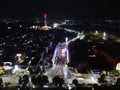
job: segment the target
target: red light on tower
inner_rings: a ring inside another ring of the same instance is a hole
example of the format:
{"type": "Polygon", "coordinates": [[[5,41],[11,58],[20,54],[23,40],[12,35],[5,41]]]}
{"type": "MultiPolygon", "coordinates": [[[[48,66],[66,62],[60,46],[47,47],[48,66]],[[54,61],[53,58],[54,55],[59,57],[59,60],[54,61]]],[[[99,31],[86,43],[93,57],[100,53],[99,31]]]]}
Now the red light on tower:
{"type": "Polygon", "coordinates": [[[47,16],[49,16],[45,13],[43,14],[44,20],[44,30],[47,30],[48,29],[47,22],[47,16]]]}
{"type": "Polygon", "coordinates": [[[47,25],[47,20],[48,14],[47,13],[43,13],[42,15],[43,19],[43,26],[34,26],[32,27],[36,30],[50,30],[48,29],[52,28],[47,25]]]}
{"type": "Polygon", "coordinates": [[[44,18],[47,18],[48,15],[45,13],[44,14],[44,18]]]}

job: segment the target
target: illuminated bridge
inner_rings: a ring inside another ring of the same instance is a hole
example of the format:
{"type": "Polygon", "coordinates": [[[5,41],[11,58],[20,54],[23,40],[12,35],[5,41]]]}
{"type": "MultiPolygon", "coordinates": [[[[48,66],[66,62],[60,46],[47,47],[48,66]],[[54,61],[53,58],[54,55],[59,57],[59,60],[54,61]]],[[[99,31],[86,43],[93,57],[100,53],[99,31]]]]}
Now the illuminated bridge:
{"type": "Polygon", "coordinates": [[[69,55],[68,44],[66,43],[67,44],[60,43],[59,42],[57,46],[56,46],[52,60],[53,63],[53,67],[48,71],[48,76],[51,77],[58,76],[62,76],[66,78],[72,76],[73,74],[72,73],[68,68],[67,64],[69,61],[69,55]]]}

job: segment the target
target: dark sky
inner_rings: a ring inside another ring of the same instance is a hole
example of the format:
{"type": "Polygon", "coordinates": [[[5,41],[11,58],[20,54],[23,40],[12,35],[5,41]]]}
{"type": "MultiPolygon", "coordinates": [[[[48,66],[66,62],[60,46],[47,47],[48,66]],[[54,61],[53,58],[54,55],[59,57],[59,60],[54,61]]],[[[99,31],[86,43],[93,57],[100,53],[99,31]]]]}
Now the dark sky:
{"type": "Polygon", "coordinates": [[[84,17],[90,16],[88,17],[119,17],[120,15],[120,6],[117,0],[0,0],[0,16],[7,17],[13,16],[14,17],[18,16],[33,17],[41,17],[44,12],[47,12],[50,18],[51,17],[84,17]]]}

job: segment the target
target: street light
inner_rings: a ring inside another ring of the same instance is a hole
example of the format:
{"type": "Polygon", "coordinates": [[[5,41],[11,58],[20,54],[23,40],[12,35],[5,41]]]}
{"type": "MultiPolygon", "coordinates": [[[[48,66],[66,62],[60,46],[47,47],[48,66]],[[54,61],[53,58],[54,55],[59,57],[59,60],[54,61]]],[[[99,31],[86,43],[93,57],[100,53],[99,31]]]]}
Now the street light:
{"type": "Polygon", "coordinates": [[[118,64],[117,62],[116,69],[116,70],[120,70],[120,61],[118,64]]]}
{"type": "Polygon", "coordinates": [[[15,69],[17,70],[19,68],[18,65],[15,65],[14,68],[15,69]]]}
{"type": "Polygon", "coordinates": [[[97,29],[95,32],[96,36],[98,33],[97,29]]]}
{"type": "Polygon", "coordinates": [[[106,37],[106,32],[105,33],[104,31],[103,36],[106,37]]]}
{"type": "Polygon", "coordinates": [[[53,28],[57,28],[58,27],[58,23],[54,23],[53,26],[53,28]]]}
{"type": "Polygon", "coordinates": [[[17,55],[19,62],[21,59],[22,54],[20,53],[16,54],[16,57],[17,55]]]}
{"type": "Polygon", "coordinates": [[[66,36],[65,41],[68,42],[68,37],[67,38],[66,36]]]}
{"type": "Polygon", "coordinates": [[[103,32],[103,39],[106,40],[107,34],[106,36],[106,32],[103,32]]]}

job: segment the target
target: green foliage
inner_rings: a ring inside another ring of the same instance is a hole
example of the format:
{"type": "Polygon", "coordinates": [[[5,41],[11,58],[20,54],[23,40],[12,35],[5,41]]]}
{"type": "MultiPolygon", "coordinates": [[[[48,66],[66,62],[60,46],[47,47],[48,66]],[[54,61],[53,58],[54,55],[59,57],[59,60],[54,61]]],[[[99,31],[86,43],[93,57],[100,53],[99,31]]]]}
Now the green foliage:
{"type": "Polygon", "coordinates": [[[120,75],[120,71],[118,70],[113,70],[109,72],[110,74],[110,76],[119,76],[120,75]]]}
{"type": "Polygon", "coordinates": [[[0,69],[0,75],[1,75],[5,73],[3,69],[0,69]]]}

